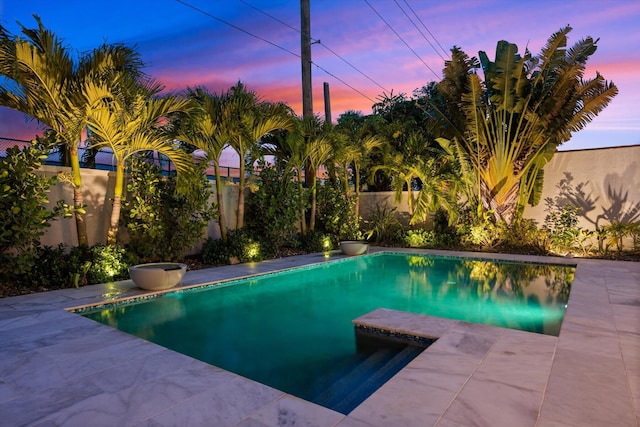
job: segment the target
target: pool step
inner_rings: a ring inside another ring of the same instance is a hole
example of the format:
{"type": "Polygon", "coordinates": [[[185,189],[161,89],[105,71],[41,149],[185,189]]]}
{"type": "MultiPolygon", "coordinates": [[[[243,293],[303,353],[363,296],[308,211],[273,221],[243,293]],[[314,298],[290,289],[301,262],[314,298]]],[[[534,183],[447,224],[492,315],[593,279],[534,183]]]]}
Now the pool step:
{"type": "Polygon", "coordinates": [[[362,402],[425,349],[422,347],[408,345],[401,350],[384,348],[379,349],[347,374],[336,381],[320,395],[312,400],[316,403],[342,413],[347,414],[362,402]]]}

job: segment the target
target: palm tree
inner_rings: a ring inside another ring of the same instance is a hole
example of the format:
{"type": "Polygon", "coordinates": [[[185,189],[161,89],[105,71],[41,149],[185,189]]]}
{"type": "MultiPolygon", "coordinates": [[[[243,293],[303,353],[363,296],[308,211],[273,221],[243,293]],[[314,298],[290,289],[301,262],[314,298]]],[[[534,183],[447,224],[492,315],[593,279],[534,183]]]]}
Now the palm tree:
{"type": "Polygon", "coordinates": [[[245,173],[246,165],[253,165],[256,155],[259,151],[259,140],[272,132],[282,129],[291,130],[292,126],[289,108],[282,104],[274,104],[261,101],[254,92],[248,92],[241,82],[232,87],[224,97],[224,101],[230,110],[230,118],[229,144],[240,157],[238,194],[237,217],[236,230],[244,227],[244,193],[247,186],[245,173]]]}
{"type": "MultiPolygon", "coordinates": [[[[134,81],[128,92],[122,92],[115,95],[100,108],[93,109],[88,118],[87,127],[93,133],[93,148],[110,148],[116,161],[116,173],[113,204],[107,238],[107,244],[116,245],[124,181],[124,173],[127,159],[139,152],[155,151],[170,158],[175,166],[180,180],[185,181],[184,175],[194,171],[194,163],[192,157],[176,145],[173,139],[175,135],[173,119],[179,115],[193,112],[194,106],[191,101],[170,95],[159,97],[154,96],[162,88],[152,82],[144,86],[134,81]]],[[[184,181],[181,188],[185,188],[184,181]]]]}
{"type": "MultiPolygon", "coordinates": [[[[355,216],[359,218],[360,205],[361,179],[361,173],[362,167],[368,163],[372,153],[383,145],[385,141],[381,136],[373,132],[373,130],[367,123],[366,119],[358,114],[342,114],[335,129],[343,137],[339,139],[343,142],[342,143],[336,154],[340,161],[338,163],[352,168],[354,176],[355,210],[355,216]]],[[[348,177],[346,177],[346,184],[348,189],[348,177]]]]}
{"type": "Polygon", "coordinates": [[[444,149],[456,157],[463,168],[475,171],[475,194],[478,201],[478,212],[488,211],[493,213],[495,220],[502,220],[509,224],[519,215],[527,202],[535,202],[539,197],[542,181],[542,169],[560,144],[569,140],[572,133],[579,131],[608,105],[617,92],[616,85],[607,82],[598,72],[594,79],[583,80],[587,60],[596,50],[597,41],[588,36],[567,50],[567,36],[572,27],[565,27],[552,35],[538,57],[533,57],[527,50],[522,58],[518,53],[516,45],[501,40],[497,45],[495,61],[491,62],[483,51],[479,53],[485,77],[484,84],[472,70],[478,64],[457,48],[452,49],[452,60],[446,63],[445,77],[437,87],[442,98],[431,102],[430,106],[441,120],[444,137],[437,139],[444,149]]]}
{"type": "Polygon", "coordinates": [[[309,229],[314,231],[315,227],[316,214],[317,208],[317,175],[315,172],[319,170],[332,156],[333,152],[331,142],[323,135],[319,135],[308,141],[307,150],[307,161],[313,173],[310,179],[311,183],[311,206],[309,224],[309,229]]]}
{"type": "Polygon", "coordinates": [[[22,112],[46,125],[55,133],[58,140],[68,150],[72,174],[71,181],[74,192],[74,206],[78,244],[87,246],[88,242],[84,213],[84,202],[78,152],[82,130],[85,126],[88,114],[95,105],[87,104],[87,97],[97,100],[110,96],[104,84],[110,82],[117,73],[127,73],[139,77],[142,64],[137,53],[124,45],[103,45],[84,55],[76,62],[70,51],[50,30],[46,29],[38,16],[34,15],[38,28],[28,29],[21,25],[21,31],[25,38],[11,36],[0,24],[0,75],[6,78],[0,80],[0,104],[22,112]]]}
{"type": "Polygon", "coordinates": [[[418,133],[410,133],[406,141],[403,152],[397,150],[391,153],[386,153],[383,164],[374,167],[372,171],[386,170],[392,178],[392,187],[394,191],[396,201],[400,203],[406,187],[408,205],[411,224],[425,221],[429,213],[442,209],[447,212],[450,221],[454,220],[457,215],[457,193],[461,184],[461,180],[452,161],[434,149],[425,146],[424,134],[418,133]]]}
{"type": "Polygon", "coordinates": [[[218,208],[218,220],[222,239],[226,241],[228,230],[224,208],[224,199],[222,189],[222,178],[220,168],[220,157],[230,141],[231,111],[228,103],[223,102],[222,97],[208,92],[206,88],[199,87],[194,89],[189,89],[187,94],[201,109],[200,114],[193,115],[192,120],[186,121],[186,128],[181,131],[179,138],[204,151],[207,156],[207,161],[213,163],[214,167],[216,193],[218,208]]]}
{"type": "Polygon", "coordinates": [[[305,235],[307,231],[305,201],[304,193],[305,167],[309,158],[310,152],[304,136],[303,125],[303,120],[297,117],[292,120],[293,124],[293,130],[289,132],[280,133],[272,140],[262,146],[263,154],[275,156],[278,161],[282,162],[288,165],[295,175],[297,186],[299,204],[298,208],[301,234],[305,235]]]}

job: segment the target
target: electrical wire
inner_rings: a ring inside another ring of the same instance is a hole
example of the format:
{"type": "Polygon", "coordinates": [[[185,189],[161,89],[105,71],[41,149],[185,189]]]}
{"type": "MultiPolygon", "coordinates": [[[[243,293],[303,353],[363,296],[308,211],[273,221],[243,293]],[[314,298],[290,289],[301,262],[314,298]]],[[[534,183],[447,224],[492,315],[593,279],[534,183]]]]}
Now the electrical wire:
{"type": "Polygon", "coordinates": [[[440,48],[447,58],[451,58],[449,52],[445,49],[443,47],[438,40],[431,32],[420,17],[411,6],[408,2],[408,0],[404,0],[404,2],[418,20],[433,39],[440,48]]]}
{"type": "Polygon", "coordinates": [[[421,62],[435,75],[437,79],[441,78],[419,55],[400,35],[369,2],[368,0],[364,0],[365,2],[376,14],[389,28],[421,62]]]}
{"type": "MultiPolygon", "coordinates": [[[[312,42],[319,44],[327,50],[352,68],[384,91],[385,92],[389,91],[384,87],[344,58],[318,39],[311,38],[312,42]]],[[[276,17],[262,10],[257,7],[252,5],[244,0],[237,0],[249,7],[255,10],[276,21],[292,30],[296,31],[297,33],[301,33],[300,30],[290,25],[276,17]]]]}
{"type": "MultiPolygon", "coordinates": [[[[286,48],[241,28],[222,19],[210,13],[196,7],[182,0],[175,0],[179,3],[215,20],[253,37],[271,45],[301,59],[302,56],[286,48]]],[[[377,102],[357,89],[350,85],[346,82],[315,62],[311,61],[311,63],[324,72],[337,80],[352,90],[374,103],[377,102]]]]}
{"type": "Polygon", "coordinates": [[[182,0],[176,0],[177,2],[198,12],[215,20],[233,28],[255,38],[260,40],[273,46],[286,52],[299,58],[301,58],[300,55],[284,47],[270,41],[243,29],[220,18],[210,13],[196,7],[182,0]]]}
{"type": "Polygon", "coordinates": [[[432,43],[425,35],[422,31],[413,20],[407,13],[400,5],[397,0],[394,0],[395,3],[402,12],[411,23],[427,42],[439,57],[444,61],[445,59],[432,43]]]}

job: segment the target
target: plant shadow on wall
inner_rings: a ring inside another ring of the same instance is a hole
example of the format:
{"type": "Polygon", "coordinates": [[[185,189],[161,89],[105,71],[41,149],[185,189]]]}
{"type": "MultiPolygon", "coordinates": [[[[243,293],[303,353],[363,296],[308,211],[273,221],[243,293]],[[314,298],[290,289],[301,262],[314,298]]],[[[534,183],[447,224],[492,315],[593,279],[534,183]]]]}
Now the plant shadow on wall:
{"type": "Polygon", "coordinates": [[[606,190],[605,199],[600,202],[601,196],[594,196],[593,188],[597,185],[588,181],[574,184],[574,179],[571,173],[565,171],[564,178],[557,184],[558,194],[553,198],[546,198],[548,208],[558,210],[575,208],[576,216],[582,218],[593,226],[599,252],[606,254],[613,250],[620,253],[625,249],[625,239],[631,240],[634,252],[639,250],[640,224],[640,181],[637,162],[633,162],[621,173],[614,173],[608,174],[604,177],[602,188],[606,190]]]}

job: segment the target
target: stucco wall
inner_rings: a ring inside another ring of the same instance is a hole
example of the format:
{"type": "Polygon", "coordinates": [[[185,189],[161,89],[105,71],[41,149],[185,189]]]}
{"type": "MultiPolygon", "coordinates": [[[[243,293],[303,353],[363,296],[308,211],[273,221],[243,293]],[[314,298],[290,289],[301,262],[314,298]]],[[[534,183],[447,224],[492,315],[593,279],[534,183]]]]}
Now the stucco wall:
{"type": "MultiPolygon", "coordinates": [[[[90,246],[99,243],[105,243],[109,224],[115,177],[115,172],[90,169],[82,169],[83,193],[87,213],[85,217],[87,228],[88,242],[90,246]]],[[[67,246],[77,246],[77,235],[75,221],[72,217],[53,221],[41,240],[42,245],[57,246],[60,242],[67,246]]],[[[235,212],[237,204],[237,186],[231,185],[223,187],[225,204],[225,210],[228,226],[235,226],[235,212]]],[[[59,200],[64,200],[68,205],[73,205],[73,189],[69,184],[58,182],[49,192],[50,208],[59,200]]],[[[70,173],[70,167],[44,166],[38,171],[48,176],[56,176],[59,172],[70,173]]],[[[211,222],[207,228],[205,237],[210,236],[217,239],[220,235],[220,230],[217,222],[211,222]]],[[[216,200],[214,182],[210,181],[213,192],[210,202],[214,204],[216,200]]],[[[126,231],[121,227],[119,237],[126,241],[126,231]]]]}
{"type": "MultiPolygon", "coordinates": [[[[568,200],[582,208],[579,226],[591,230],[615,220],[626,222],[640,220],[640,145],[623,147],[557,152],[544,169],[545,177],[541,202],[536,206],[527,206],[523,217],[535,220],[541,227],[547,214],[545,198],[568,200]]],[[[361,215],[366,218],[377,203],[393,205],[394,201],[393,193],[364,193],[361,202],[361,215]]],[[[396,212],[406,217],[408,213],[407,196],[405,192],[396,212]]]]}
{"type": "MultiPolygon", "coordinates": [[[[546,216],[544,199],[549,198],[559,198],[568,199],[582,208],[580,226],[592,230],[613,220],[640,221],[640,145],[624,147],[558,152],[545,168],[545,177],[542,201],[537,207],[526,207],[525,216],[542,225],[546,216]]],[[[85,202],[87,206],[87,231],[90,245],[106,241],[115,173],[100,170],[82,169],[85,202]]],[[[362,193],[360,209],[363,217],[368,218],[377,205],[397,208],[396,212],[404,223],[408,220],[407,193],[403,194],[401,202],[396,204],[393,192],[362,193]]],[[[45,245],[55,246],[61,242],[69,246],[77,244],[75,222],[72,218],[54,221],[41,241],[45,245]]],[[[226,219],[231,229],[235,224],[235,213],[237,202],[237,186],[224,186],[226,219]]],[[[49,198],[52,203],[62,198],[69,204],[73,204],[73,192],[68,184],[59,183],[52,188],[49,198]]],[[[55,175],[60,171],[69,172],[70,168],[46,166],[40,171],[50,176],[55,175]]],[[[220,236],[218,224],[212,221],[207,228],[207,235],[216,238],[220,236]]]]}
{"type": "Polygon", "coordinates": [[[612,221],[630,222],[640,220],[640,145],[635,146],[558,152],[544,169],[545,173],[543,199],[538,206],[525,208],[525,217],[533,219],[542,224],[546,215],[544,200],[549,197],[560,200],[566,200],[581,208],[580,226],[591,231],[612,221]]]}

